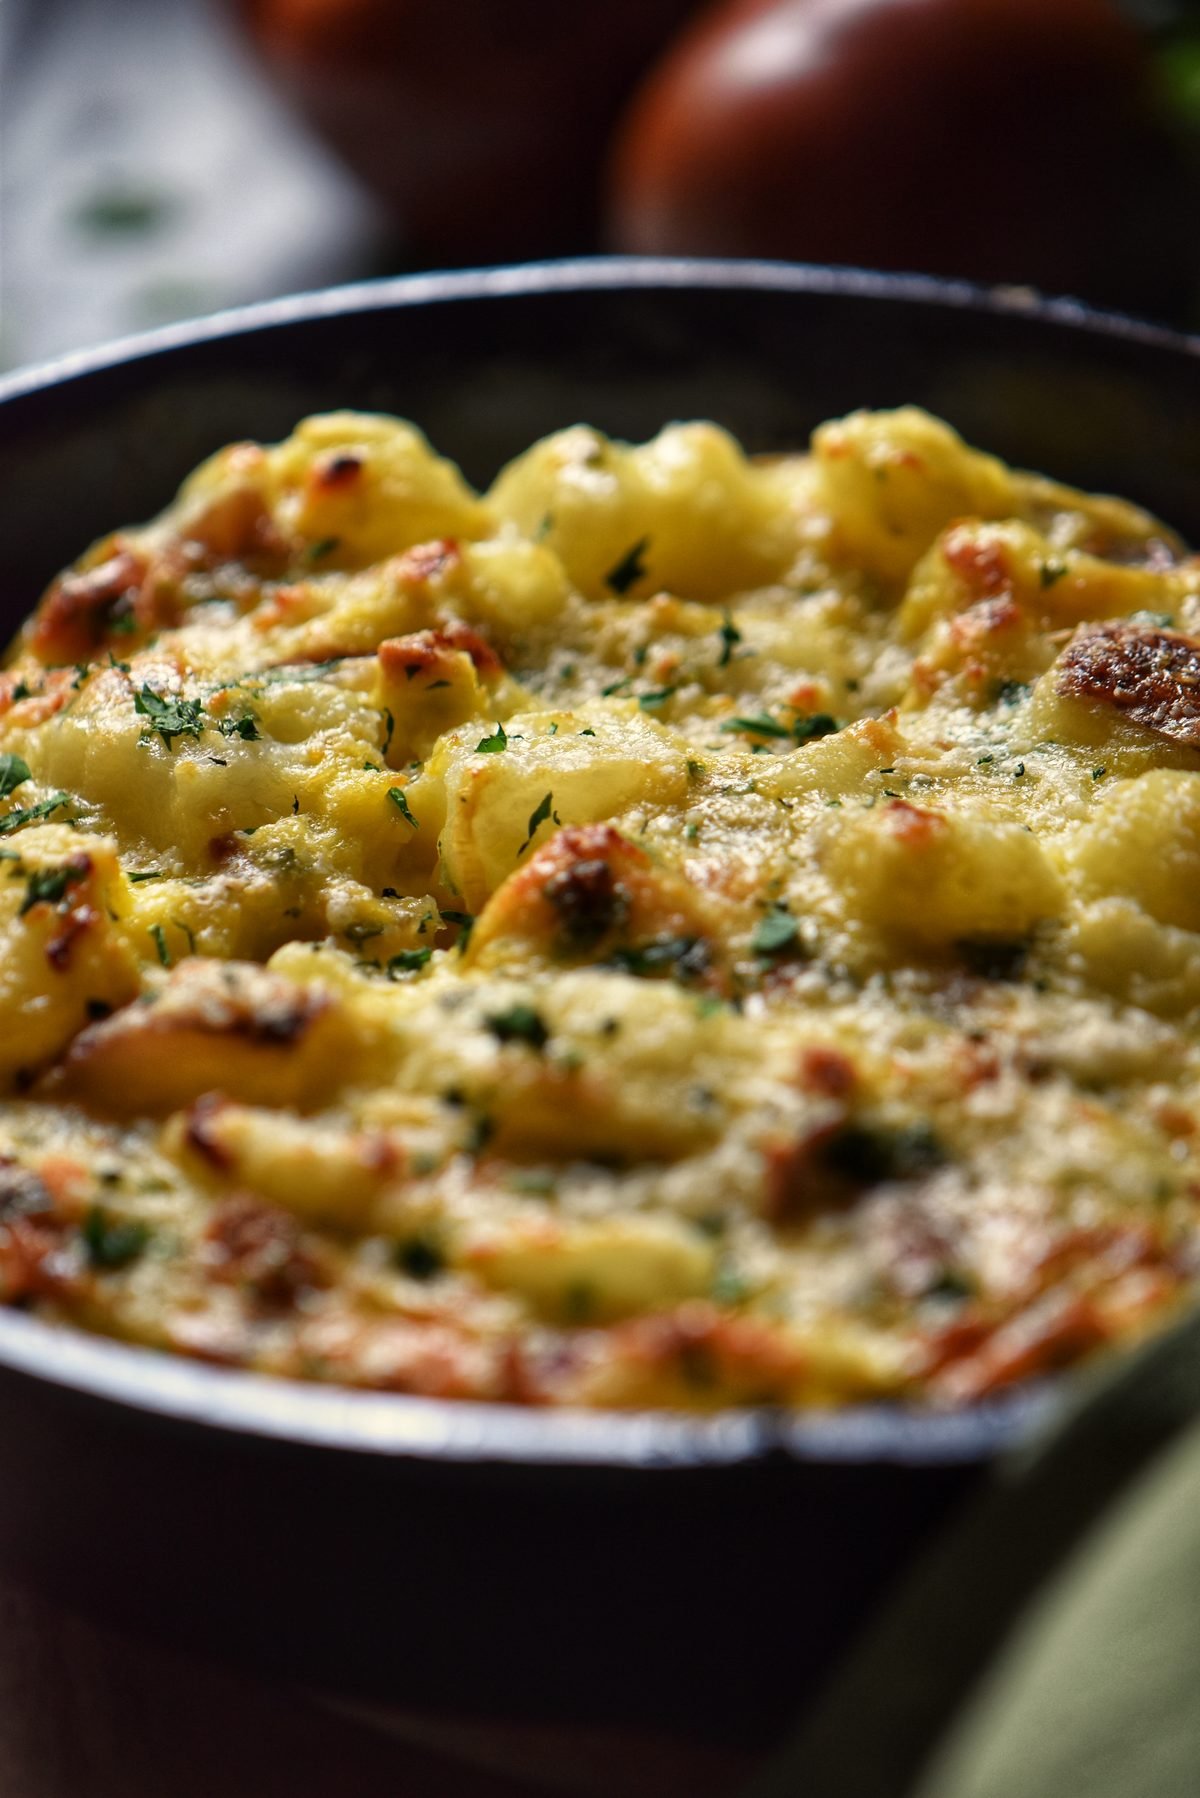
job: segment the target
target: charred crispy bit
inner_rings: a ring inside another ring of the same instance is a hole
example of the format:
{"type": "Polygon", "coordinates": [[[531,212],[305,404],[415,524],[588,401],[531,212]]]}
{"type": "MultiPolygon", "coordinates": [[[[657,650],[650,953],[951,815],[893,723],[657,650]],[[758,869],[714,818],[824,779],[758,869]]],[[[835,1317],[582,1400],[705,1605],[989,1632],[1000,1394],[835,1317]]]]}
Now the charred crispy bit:
{"type": "Polygon", "coordinates": [[[444,538],[417,545],[405,552],[398,560],[397,569],[404,577],[424,582],[443,577],[461,561],[461,550],[456,539],[444,538]]]}
{"type": "Polygon", "coordinates": [[[69,1094],[120,1116],[132,1110],[158,1114],[188,1105],[205,1092],[222,1092],[252,1103],[306,1106],[333,1091],[354,1065],[354,1030],[336,1001],[318,987],[303,987],[251,964],[209,962],[200,959],[181,962],[149,1003],[128,1008],[87,1028],[75,1040],[60,1067],[49,1077],[48,1090],[69,1094]]]}
{"type": "Polygon", "coordinates": [[[264,1304],[282,1307],[290,1306],[302,1292],[326,1286],[330,1279],[312,1242],[308,1240],[292,1214],[247,1195],[235,1194],[218,1205],[206,1233],[201,1262],[212,1278],[247,1289],[264,1304]]]}
{"type": "Polygon", "coordinates": [[[61,575],[49,588],[37,612],[29,638],[30,648],[41,661],[58,664],[88,660],[113,631],[137,632],[147,627],[142,599],[147,566],[144,558],[118,546],[108,558],[89,570],[61,575]]]}
{"type": "Polygon", "coordinates": [[[794,1141],[767,1151],[767,1213],[774,1218],[797,1218],[849,1206],[871,1188],[887,1183],[914,1181],[928,1175],[944,1164],[947,1154],[932,1129],[925,1122],[899,1127],[848,1117],[844,1109],[837,1109],[815,1122],[794,1141]]]}
{"type": "Polygon", "coordinates": [[[500,656],[478,631],[458,620],[450,620],[443,625],[440,633],[450,646],[467,654],[479,674],[488,679],[502,672],[503,666],[500,656]]]}
{"type": "Polygon", "coordinates": [[[476,634],[463,627],[461,631],[424,630],[381,642],[378,652],[382,676],[391,683],[453,679],[462,663],[478,671],[494,672],[500,669],[499,660],[476,634]],[[463,636],[474,639],[473,645],[463,641],[463,636]]]}
{"type": "Polygon", "coordinates": [[[667,975],[722,989],[728,983],[717,948],[717,934],[703,895],[670,870],[655,864],[646,852],[608,824],[563,828],[497,890],[478,920],[471,942],[471,958],[491,964],[515,952],[541,951],[560,963],[575,960],[601,960],[618,970],[644,976],[667,975]]]}
{"type": "Polygon", "coordinates": [[[628,894],[618,880],[611,861],[602,856],[579,858],[550,876],[542,887],[542,893],[557,915],[562,936],[571,947],[590,948],[622,922],[629,908],[628,894]]]}
{"type": "Polygon", "coordinates": [[[527,1395],[543,1402],[633,1406],[663,1404],[689,1409],[711,1409],[732,1404],[783,1403],[801,1382],[805,1360],[793,1342],[761,1320],[730,1315],[704,1300],[692,1300],[661,1314],[633,1319],[597,1338],[587,1331],[574,1353],[525,1365],[522,1382],[527,1395]]]}
{"type": "Polygon", "coordinates": [[[0,1160],[0,1302],[13,1303],[50,1291],[57,1284],[45,1263],[62,1244],[65,1224],[57,1214],[53,1195],[38,1174],[7,1157],[0,1160]]]}
{"type": "Polygon", "coordinates": [[[1063,695],[1113,706],[1134,724],[1173,740],[1200,747],[1200,642],[1172,630],[1125,622],[1114,622],[1081,631],[1060,657],[1057,690],[1063,695]]]}
{"type": "Polygon", "coordinates": [[[800,1084],[805,1090],[829,1099],[840,1100],[848,1098],[856,1086],[858,1077],[853,1061],[843,1051],[823,1046],[811,1046],[802,1050],[799,1069],[800,1084]]]}
{"type": "Polygon", "coordinates": [[[82,904],[74,907],[66,913],[57,932],[46,945],[45,953],[49,962],[56,972],[65,972],[70,965],[74,950],[82,939],[102,926],[102,920],[98,911],[92,906],[82,904]]]}
{"type": "Polygon", "coordinates": [[[362,457],[348,451],[334,451],[316,459],[311,470],[311,484],[316,491],[323,494],[347,491],[357,484],[363,472],[364,464],[362,457]]]}

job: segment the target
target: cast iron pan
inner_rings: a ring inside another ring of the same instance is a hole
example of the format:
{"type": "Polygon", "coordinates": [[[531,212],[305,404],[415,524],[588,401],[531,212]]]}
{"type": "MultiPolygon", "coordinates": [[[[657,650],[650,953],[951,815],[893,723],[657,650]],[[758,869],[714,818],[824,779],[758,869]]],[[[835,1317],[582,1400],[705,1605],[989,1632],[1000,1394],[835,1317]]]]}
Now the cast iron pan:
{"type": "MultiPolygon", "coordinates": [[[[957,1417],[867,1409],[815,1421],[756,1411],[710,1420],[543,1413],[307,1388],[202,1366],[54,1329],[0,1310],[0,1558],[7,1571],[106,1618],[322,1686],[401,1704],[546,1719],[649,1720],[744,1734],[794,1716],[921,1539],[1051,1400],[1031,1393],[957,1417]]],[[[1075,306],[906,278],[762,264],[602,261],[397,280],[285,301],[156,334],[0,382],[0,485],[4,515],[0,632],[11,634],[55,571],[104,530],[151,515],[202,456],[234,437],[279,438],[307,411],[347,405],[409,415],[480,484],[542,432],[582,419],[623,437],[646,437],[671,417],[715,417],[757,452],[801,445],[815,422],[859,405],[926,404],[1006,459],[1138,499],[1200,540],[1200,344],[1075,306]]]]}

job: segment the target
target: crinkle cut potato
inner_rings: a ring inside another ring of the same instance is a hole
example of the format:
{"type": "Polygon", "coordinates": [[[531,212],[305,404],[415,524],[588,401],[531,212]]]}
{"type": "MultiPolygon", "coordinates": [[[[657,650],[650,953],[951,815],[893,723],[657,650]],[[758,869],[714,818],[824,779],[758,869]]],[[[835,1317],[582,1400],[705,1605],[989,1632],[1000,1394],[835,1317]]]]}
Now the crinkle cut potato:
{"type": "Polygon", "coordinates": [[[281,445],[228,447],[198,470],[160,519],[108,536],[54,582],[21,636],[0,692],[0,1298],[41,1316],[218,1363],[423,1395],[594,1407],[832,1406],[871,1398],[958,1406],[1150,1330],[1185,1302],[1197,1271],[1200,964],[1200,568],[1167,529],[1131,505],[1016,472],[909,408],[825,424],[806,453],[755,462],[714,424],[679,424],[634,447],[577,426],[533,446],[477,495],[408,423],[350,413],[308,419],[281,445]]]}

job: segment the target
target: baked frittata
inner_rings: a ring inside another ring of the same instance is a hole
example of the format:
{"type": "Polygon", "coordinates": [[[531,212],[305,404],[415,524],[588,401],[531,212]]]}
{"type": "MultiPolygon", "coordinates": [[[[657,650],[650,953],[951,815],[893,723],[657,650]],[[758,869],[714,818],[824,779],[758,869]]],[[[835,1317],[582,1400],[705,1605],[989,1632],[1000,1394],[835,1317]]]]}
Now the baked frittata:
{"type": "Polygon", "coordinates": [[[872,1398],[959,1405],[1147,1330],[1184,1303],[1197,1274],[1200,1078],[1200,566],[1168,530],[1129,503],[1079,494],[968,448],[945,424],[911,408],[825,424],[806,453],[755,462],[714,424],[679,424],[637,447],[576,427],[537,443],[477,495],[411,424],[354,413],[309,418],[281,445],[235,444],[201,466],[158,520],[108,536],[52,584],[19,640],[0,688],[0,1296],[58,1321],[224,1364],[441,1397],[595,1406],[831,1405],[872,1398]]]}

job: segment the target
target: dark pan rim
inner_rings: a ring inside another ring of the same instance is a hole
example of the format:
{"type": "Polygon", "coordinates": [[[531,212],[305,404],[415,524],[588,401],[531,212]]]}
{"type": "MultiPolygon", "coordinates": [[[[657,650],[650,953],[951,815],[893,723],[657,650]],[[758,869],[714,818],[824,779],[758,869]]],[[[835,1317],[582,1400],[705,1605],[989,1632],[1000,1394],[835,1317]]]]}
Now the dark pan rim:
{"type": "Polygon", "coordinates": [[[1050,1388],[1032,1387],[965,1410],[939,1412],[897,1405],[862,1405],[826,1412],[738,1409],[706,1417],[661,1411],[617,1412],[521,1407],[514,1404],[435,1399],[303,1382],[206,1364],[0,1308],[0,1368],[123,1409],[237,1436],[262,1438],[315,1450],[444,1463],[481,1463],[659,1469],[714,1468],[763,1460],[951,1466],[982,1461],[1021,1441],[1055,1406],[1050,1388]]]}
{"type": "MultiPolygon", "coordinates": [[[[1028,1387],[965,1410],[945,1412],[879,1403],[826,1413],[741,1409],[706,1418],[659,1411],[631,1413],[553,1410],[352,1390],[215,1367],[0,1308],[0,1366],[14,1374],[131,1412],[215,1432],[346,1454],[436,1463],[647,1469],[715,1468],[765,1460],[925,1465],[978,1463],[1025,1439],[1056,1404],[1050,1386],[1028,1387]]],[[[984,288],[961,281],[781,262],[674,258],[583,258],[560,261],[388,278],[276,299],[135,335],[0,377],[0,406],[106,371],[235,337],[363,313],[442,303],[603,291],[670,289],[792,292],[1029,317],[1065,330],[1200,358],[1200,338],[1102,310],[1070,298],[1045,298],[1026,288],[984,288]]]]}
{"type": "Polygon", "coordinates": [[[375,279],[273,299],[132,335],[0,376],[0,404],[104,370],[212,342],[279,327],[396,308],[453,302],[626,289],[692,289],[789,292],[862,298],[1034,318],[1055,326],[1200,358],[1200,337],[1089,305],[1072,297],[1047,297],[1025,286],[990,286],[917,274],[884,273],[854,268],[760,260],[599,256],[375,279]]]}

